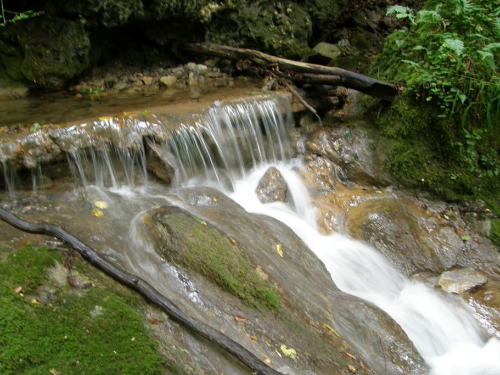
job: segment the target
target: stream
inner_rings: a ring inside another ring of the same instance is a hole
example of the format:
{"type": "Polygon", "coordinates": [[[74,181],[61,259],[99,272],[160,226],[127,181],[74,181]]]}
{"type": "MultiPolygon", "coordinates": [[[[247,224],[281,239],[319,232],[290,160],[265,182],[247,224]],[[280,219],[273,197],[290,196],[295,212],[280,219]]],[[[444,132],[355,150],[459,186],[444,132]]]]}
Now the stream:
{"type": "MultiPolygon", "coordinates": [[[[187,297],[195,305],[204,306],[204,299],[196,292],[196,286],[187,281],[175,291],[180,279],[178,271],[158,256],[151,241],[141,230],[142,215],[155,207],[167,204],[190,209],[185,201],[179,198],[179,189],[204,186],[218,189],[249,212],[273,217],[290,228],[324,264],[336,286],[342,291],[378,306],[401,326],[429,366],[432,375],[500,375],[500,339],[486,333],[468,305],[459,297],[441,292],[421,282],[408,279],[378,251],[368,245],[337,233],[326,235],[320,233],[317,223],[317,211],[299,174],[304,162],[301,158],[293,158],[287,133],[295,126],[289,108],[282,114],[281,105],[274,98],[238,102],[228,105],[218,102],[201,114],[184,117],[180,125],[172,125],[173,119],[154,116],[133,123],[140,128],[158,128],[156,135],[145,134],[141,129],[131,131],[122,125],[118,126],[110,119],[87,123],[85,127],[76,127],[64,136],[67,164],[67,182],[41,187],[43,168],[34,169],[29,185],[36,191],[41,191],[48,197],[50,209],[29,211],[30,201],[22,198],[23,193],[16,183],[20,179],[3,159],[5,182],[10,198],[29,213],[28,220],[48,220],[61,223],[109,259],[144,278],[176,301],[187,297]],[[261,178],[270,166],[275,166],[284,177],[288,190],[287,202],[262,203],[255,192],[261,178]],[[147,159],[152,147],[146,149],[141,137],[148,137],[156,142],[156,151],[162,161],[175,171],[169,189],[148,171],[147,159]],[[83,195],[87,201],[107,202],[108,209],[93,208],[91,216],[89,206],[78,204],[83,195]],[[78,148],[78,134],[92,140],[92,147],[78,148]],[[123,151],[110,145],[118,138],[121,146],[132,147],[123,151]],[[92,138],[92,134],[108,134],[104,141],[92,138]]],[[[193,308],[192,314],[204,315],[193,308]]]]}

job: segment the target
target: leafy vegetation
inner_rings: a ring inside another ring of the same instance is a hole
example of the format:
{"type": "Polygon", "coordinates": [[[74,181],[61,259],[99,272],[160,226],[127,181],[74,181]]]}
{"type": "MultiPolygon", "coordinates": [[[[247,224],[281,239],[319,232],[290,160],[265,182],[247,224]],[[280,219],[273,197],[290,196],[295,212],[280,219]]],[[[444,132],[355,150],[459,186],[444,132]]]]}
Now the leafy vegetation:
{"type": "Polygon", "coordinates": [[[136,311],[141,300],[125,288],[112,287],[108,278],[94,279],[95,285],[87,290],[77,290],[56,285],[47,277],[47,270],[62,261],[59,253],[50,252],[45,248],[36,249],[28,246],[14,251],[1,251],[0,256],[0,337],[0,373],[5,374],[139,374],[161,374],[162,360],[158,353],[156,341],[149,338],[142,321],[142,316],[136,311]]]}
{"type": "Polygon", "coordinates": [[[388,13],[400,19],[408,19],[409,27],[391,34],[386,40],[383,52],[375,62],[373,73],[387,80],[400,83],[405,89],[401,102],[395,104],[380,118],[379,125],[385,134],[395,142],[385,168],[403,182],[424,185],[443,195],[449,196],[450,191],[456,194],[477,195],[500,190],[500,165],[499,161],[500,141],[500,79],[498,67],[500,63],[500,8],[496,2],[488,0],[429,0],[423,9],[416,13],[407,7],[395,6],[388,8],[388,13]]]}
{"type": "Polygon", "coordinates": [[[28,10],[24,12],[17,12],[6,10],[4,8],[3,0],[0,0],[0,7],[1,11],[0,18],[0,26],[5,27],[9,23],[14,23],[23,20],[39,16],[45,12],[35,12],[31,10],[28,10]]]}

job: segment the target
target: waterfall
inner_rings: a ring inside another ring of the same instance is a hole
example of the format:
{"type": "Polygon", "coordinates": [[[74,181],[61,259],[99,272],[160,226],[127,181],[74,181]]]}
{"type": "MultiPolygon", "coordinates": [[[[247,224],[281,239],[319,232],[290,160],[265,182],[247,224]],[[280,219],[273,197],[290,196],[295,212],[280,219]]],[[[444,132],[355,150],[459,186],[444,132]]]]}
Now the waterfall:
{"type": "MultiPolygon", "coordinates": [[[[409,280],[373,248],[339,234],[321,235],[317,230],[315,209],[312,205],[306,188],[295,171],[302,165],[300,160],[292,159],[288,131],[293,125],[291,114],[283,100],[260,98],[226,104],[217,103],[201,114],[185,118],[174,126],[167,120],[157,117],[148,122],[131,118],[108,118],[66,129],[59,140],[61,149],[65,151],[73,178],[86,187],[95,185],[115,190],[148,185],[147,154],[144,138],[149,136],[169,155],[175,168],[174,185],[206,184],[218,187],[248,211],[274,217],[292,228],[325,265],[336,285],[345,292],[371,302],[385,311],[402,327],[431,368],[434,375],[459,375],[500,374],[500,341],[494,337],[485,341],[481,328],[461,298],[441,294],[419,282],[409,280]],[[260,179],[271,164],[279,169],[287,182],[294,208],[280,202],[262,204],[254,193],[260,179]]],[[[2,159],[5,183],[11,194],[15,189],[16,176],[14,168],[2,159]]],[[[42,169],[35,169],[32,173],[34,190],[42,169]]]]}
{"type": "Polygon", "coordinates": [[[295,212],[287,208],[281,202],[264,204],[260,202],[255,193],[258,182],[268,167],[264,165],[253,170],[247,178],[237,181],[234,192],[227,193],[248,211],[273,217],[289,226],[308,246],[326,266],[335,284],[343,291],[371,302],[387,312],[405,331],[423,357],[432,366],[431,375],[487,375],[500,374],[500,341],[494,337],[485,342],[481,334],[481,329],[464,302],[457,297],[444,295],[419,282],[409,280],[397,270],[379,253],[373,248],[339,234],[323,235],[317,232],[314,212],[300,179],[296,178],[292,163],[276,165],[287,181],[294,202],[301,202],[301,212],[295,212]]]}

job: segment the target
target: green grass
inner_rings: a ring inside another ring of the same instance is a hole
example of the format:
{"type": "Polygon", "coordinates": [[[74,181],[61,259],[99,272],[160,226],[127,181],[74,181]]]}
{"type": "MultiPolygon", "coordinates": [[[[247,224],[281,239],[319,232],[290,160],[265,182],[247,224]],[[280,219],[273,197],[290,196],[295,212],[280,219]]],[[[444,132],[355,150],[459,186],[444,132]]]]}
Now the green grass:
{"type": "Polygon", "coordinates": [[[158,344],[148,336],[141,314],[137,311],[142,300],[126,289],[117,285],[112,286],[113,281],[92,270],[81,269],[80,272],[88,272],[95,286],[85,290],[76,290],[72,288],[56,286],[47,278],[47,269],[62,260],[60,254],[43,248],[26,247],[12,252],[0,254],[0,374],[50,374],[51,370],[61,374],[161,374],[162,359],[158,353],[158,344]],[[44,300],[43,304],[32,304],[32,299],[44,300]],[[21,295],[13,290],[20,285],[23,290],[21,295]],[[92,318],[92,311],[101,311],[92,318]],[[40,297],[42,293],[47,297],[40,297]]]}

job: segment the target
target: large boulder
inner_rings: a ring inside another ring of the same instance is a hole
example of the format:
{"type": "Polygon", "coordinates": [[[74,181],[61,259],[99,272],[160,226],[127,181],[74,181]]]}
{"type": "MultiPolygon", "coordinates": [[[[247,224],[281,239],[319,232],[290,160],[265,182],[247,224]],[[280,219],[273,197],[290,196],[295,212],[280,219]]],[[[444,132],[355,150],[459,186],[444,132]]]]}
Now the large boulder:
{"type": "Polygon", "coordinates": [[[289,228],[274,219],[250,214],[218,190],[207,188],[192,188],[178,190],[176,207],[169,206],[156,208],[144,213],[137,222],[144,243],[151,243],[152,247],[168,263],[175,281],[164,282],[171,296],[193,316],[214,326],[222,326],[226,334],[241,342],[258,356],[269,360],[274,368],[290,368],[299,373],[317,372],[319,366],[326,374],[336,374],[347,370],[350,365],[358,369],[360,359],[376,372],[416,374],[426,373],[426,366],[420,356],[399,326],[385,313],[371,304],[341,292],[334,284],[324,265],[289,228]],[[351,357],[341,354],[347,351],[358,359],[353,362],[351,357]],[[298,354],[289,357],[291,347],[298,354]]]}
{"type": "Polygon", "coordinates": [[[17,82],[27,82],[31,86],[56,90],[64,88],[69,81],[82,74],[90,65],[89,53],[90,49],[90,39],[82,23],[78,20],[66,20],[58,18],[51,19],[41,17],[10,25],[0,36],[0,44],[10,46],[6,49],[0,49],[0,61],[9,76],[17,82]]]}

